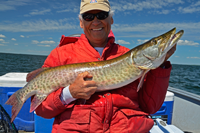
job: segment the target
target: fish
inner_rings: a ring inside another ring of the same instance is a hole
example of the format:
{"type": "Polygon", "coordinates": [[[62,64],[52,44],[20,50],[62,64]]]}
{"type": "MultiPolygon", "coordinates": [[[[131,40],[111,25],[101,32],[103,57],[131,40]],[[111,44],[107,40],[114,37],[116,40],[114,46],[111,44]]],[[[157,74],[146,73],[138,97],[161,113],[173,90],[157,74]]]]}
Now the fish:
{"type": "Polygon", "coordinates": [[[78,75],[79,74],[87,71],[93,76],[92,79],[96,82],[97,86],[97,92],[102,91],[110,90],[119,88],[128,84],[140,78],[140,82],[138,86],[137,91],[141,88],[146,74],[150,70],[158,68],[164,61],[167,53],[178,41],[181,37],[185,31],[181,30],[176,33],[176,28],[174,28],[169,31],[159,36],[153,38],[146,42],[142,44],[137,46],[126,53],[116,58],[110,60],[102,61],[90,62],[70,64],[54,67],[46,68],[41,68],[34,71],[28,74],[28,78],[31,79],[24,87],[16,91],[5,103],[12,106],[12,116],[11,121],[12,123],[21,109],[25,101],[30,97],[32,97],[30,108],[30,112],[34,111],[46,98],[49,94],[53,92],[62,87],[65,87],[73,83],[78,75]]]}

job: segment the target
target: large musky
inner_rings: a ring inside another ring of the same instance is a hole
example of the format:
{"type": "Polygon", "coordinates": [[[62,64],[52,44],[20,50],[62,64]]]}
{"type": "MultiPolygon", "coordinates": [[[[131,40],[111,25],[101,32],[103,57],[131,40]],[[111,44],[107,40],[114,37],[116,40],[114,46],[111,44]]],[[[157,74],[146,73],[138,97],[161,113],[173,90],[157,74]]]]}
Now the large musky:
{"type": "MultiPolygon", "coordinates": [[[[114,12],[114,24],[112,25],[112,29],[115,35],[115,41],[120,44],[129,48],[133,48],[138,45],[150,39],[168,31],[176,26],[177,30],[183,30],[186,32],[178,43],[176,52],[169,60],[174,64],[181,64],[200,65],[200,0],[110,0],[111,7],[114,12]]],[[[38,1],[32,0],[0,0],[0,52],[5,53],[30,54],[37,55],[48,55],[52,49],[54,49],[59,43],[61,35],[67,36],[73,34],[79,34],[83,32],[79,25],[79,21],[78,17],[80,4],[80,0],[42,0],[38,1]]]]}

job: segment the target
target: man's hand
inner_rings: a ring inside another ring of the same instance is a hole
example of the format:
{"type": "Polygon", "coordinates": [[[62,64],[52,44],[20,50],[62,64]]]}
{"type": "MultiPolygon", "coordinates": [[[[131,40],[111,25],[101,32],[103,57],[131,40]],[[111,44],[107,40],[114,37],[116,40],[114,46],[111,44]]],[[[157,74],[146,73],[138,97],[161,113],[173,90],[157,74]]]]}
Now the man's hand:
{"type": "Polygon", "coordinates": [[[84,79],[91,78],[92,78],[92,74],[91,76],[88,72],[84,72],[80,74],[79,74],[73,83],[69,86],[69,90],[73,98],[81,99],[85,99],[88,100],[91,96],[92,95],[94,94],[97,88],[96,82],[91,80],[87,81],[84,79]]]}
{"type": "Polygon", "coordinates": [[[165,62],[173,55],[176,50],[176,45],[178,44],[175,44],[167,53],[164,61],[160,66],[161,68],[165,68],[165,62]]]}
{"type": "Polygon", "coordinates": [[[166,58],[165,56],[165,61],[164,62],[168,60],[171,56],[172,55],[173,55],[176,50],[176,48],[177,44],[175,44],[167,53],[166,58]]]}

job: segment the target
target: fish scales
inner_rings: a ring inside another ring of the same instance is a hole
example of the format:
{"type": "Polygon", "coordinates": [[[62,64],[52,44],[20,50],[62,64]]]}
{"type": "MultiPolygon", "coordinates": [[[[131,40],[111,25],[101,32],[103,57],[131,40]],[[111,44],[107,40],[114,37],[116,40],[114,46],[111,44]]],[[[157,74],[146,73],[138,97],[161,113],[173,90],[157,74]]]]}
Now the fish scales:
{"type": "MultiPolygon", "coordinates": [[[[61,87],[65,87],[73,83],[78,75],[79,74],[87,71],[93,76],[92,79],[96,82],[97,86],[97,91],[104,91],[118,88],[128,84],[140,78],[140,82],[138,86],[138,91],[141,86],[146,73],[150,70],[159,67],[163,62],[167,53],[177,42],[183,34],[183,30],[182,30],[175,34],[177,28],[174,28],[166,33],[157,37],[153,38],[147,42],[136,47],[132,49],[128,52],[123,55],[113,59],[104,61],[95,62],[91,62],[71,64],[50,68],[42,68],[30,73],[27,78],[31,78],[30,82],[29,82],[21,89],[17,91],[7,100],[6,104],[12,105],[12,115],[11,122],[13,121],[19,112],[24,103],[28,98],[32,96],[32,100],[31,104],[30,111],[31,112],[36,109],[49,94],[61,87]]],[[[92,80],[90,79],[84,79],[87,80],[92,80]]]]}
{"type": "Polygon", "coordinates": [[[98,71],[102,71],[103,75],[99,75],[89,71],[93,75],[93,80],[97,82],[98,87],[97,90],[100,91],[103,89],[104,91],[107,87],[107,89],[114,89],[116,84],[117,85],[120,86],[120,83],[124,82],[130,79],[130,78],[135,74],[131,72],[132,68],[132,63],[130,58],[123,58],[116,61],[112,60],[108,61],[109,62],[101,67],[103,68],[98,68],[98,71]]]}

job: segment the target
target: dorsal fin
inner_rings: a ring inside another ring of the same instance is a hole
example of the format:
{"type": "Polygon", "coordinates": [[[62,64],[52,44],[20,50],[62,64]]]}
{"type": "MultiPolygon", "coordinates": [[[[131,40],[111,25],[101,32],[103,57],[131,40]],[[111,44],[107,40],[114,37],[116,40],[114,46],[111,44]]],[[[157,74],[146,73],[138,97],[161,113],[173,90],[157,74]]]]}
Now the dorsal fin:
{"type": "Polygon", "coordinates": [[[46,69],[48,68],[40,68],[38,69],[37,69],[27,74],[26,78],[26,82],[29,82],[30,81],[38,75],[38,74],[42,72],[46,69]]]}

